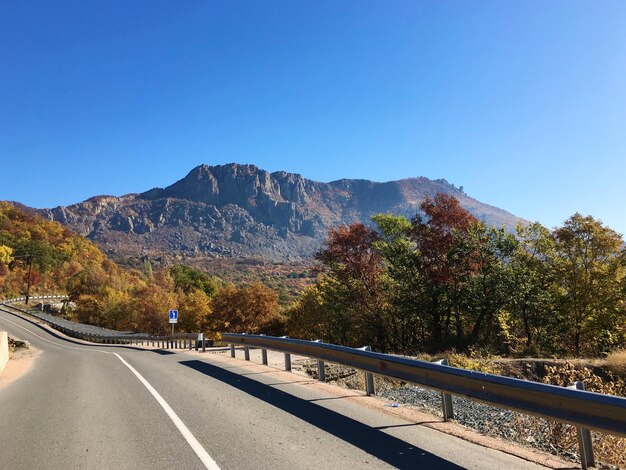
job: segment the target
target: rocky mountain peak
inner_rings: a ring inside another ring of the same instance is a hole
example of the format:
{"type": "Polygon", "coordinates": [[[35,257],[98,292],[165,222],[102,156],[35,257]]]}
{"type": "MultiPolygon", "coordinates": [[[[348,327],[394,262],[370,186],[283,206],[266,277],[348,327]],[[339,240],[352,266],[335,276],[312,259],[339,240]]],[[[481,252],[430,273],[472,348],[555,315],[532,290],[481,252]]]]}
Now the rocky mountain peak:
{"type": "Polygon", "coordinates": [[[372,215],[383,211],[412,217],[419,212],[419,205],[425,196],[433,196],[439,192],[453,195],[479,219],[496,226],[506,225],[511,230],[520,219],[503,210],[480,203],[444,180],[432,180],[422,177],[380,183],[367,180],[343,179],[328,183],[312,181],[297,174],[280,171],[270,173],[253,165],[231,163],[217,166],[201,165],[191,170],[185,177],[165,188],[156,188],[140,194],[131,194],[120,197],[102,196],[71,206],[39,211],[42,215],[60,222],[98,242],[111,254],[132,254],[148,252],[181,252],[195,256],[222,257],[266,257],[272,259],[296,259],[309,256],[320,246],[330,226],[357,221],[368,223],[372,215]]]}

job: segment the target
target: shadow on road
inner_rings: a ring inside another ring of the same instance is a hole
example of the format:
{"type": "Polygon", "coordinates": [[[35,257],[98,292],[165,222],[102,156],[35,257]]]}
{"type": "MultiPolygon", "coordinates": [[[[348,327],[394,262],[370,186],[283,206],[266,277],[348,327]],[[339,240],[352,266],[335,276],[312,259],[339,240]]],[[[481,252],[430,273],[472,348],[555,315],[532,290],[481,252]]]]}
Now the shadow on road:
{"type": "Polygon", "coordinates": [[[413,469],[417,468],[434,469],[459,469],[463,468],[372,427],[311,402],[307,401],[243,376],[198,360],[181,361],[181,364],[220,381],[240,390],[313,425],[359,448],[373,456],[391,465],[401,469],[413,469]]]}
{"type": "Polygon", "coordinates": [[[151,350],[146,350],[160,355],[171,355],[176,353],[174,352],[163,349],[155,349],[151,350]]]}

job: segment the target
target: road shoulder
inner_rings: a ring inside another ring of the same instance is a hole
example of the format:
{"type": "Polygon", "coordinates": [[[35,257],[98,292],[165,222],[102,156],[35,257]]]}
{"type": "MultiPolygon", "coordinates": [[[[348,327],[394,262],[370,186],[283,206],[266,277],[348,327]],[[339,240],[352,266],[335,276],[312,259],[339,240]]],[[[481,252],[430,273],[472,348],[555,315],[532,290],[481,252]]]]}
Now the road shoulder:
{"type": "Polygon", "coordinates": [[[37,357],[42,352],[31,346],[27,348],[20,348],[14,351],[5,368],[0,377],[0,392],[4,388],[14,383],[24,376],[32,367],[37,357]]]}
{"type": "MultiPolygon", "coordinates": [[[[572,468],[572,464],[553,455],[510,442],[483,435],[454,422],[443,422],[437,417],[411,406],[404,406],[396,408],[387,406],[389,400],[376,396],[367,397],[362,391],[348,389],[329,383],[323,383],[311,378],[261,365],[252,361],[244,361],[238,358],[232,359],[229,352],[213,352],[210,356],[212,360],[221,363],[226,367],[233,364],[247,369],[252,373],[262,373],[266,376],[270,375],[287,383],[292,383],[322,391],[327,394],[335,396],[339,400],[345,400],[390,416],[401,419],[407,423],[432,429],[461,439],[470,443],[504,453],[541,466],[553,469],[567,469],[572,468]]],[[[203,353],[185,351],[186,355],[203,356],[203,353]]],[[[281,358],[283,354],[275,354],[281,358]]]]}

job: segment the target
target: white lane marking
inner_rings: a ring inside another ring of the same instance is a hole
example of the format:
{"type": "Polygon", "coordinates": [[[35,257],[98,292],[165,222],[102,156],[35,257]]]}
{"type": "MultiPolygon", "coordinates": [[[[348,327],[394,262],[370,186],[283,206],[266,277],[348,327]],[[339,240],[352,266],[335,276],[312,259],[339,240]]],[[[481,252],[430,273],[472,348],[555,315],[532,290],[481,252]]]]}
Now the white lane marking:
{"type": "Polygon", "coordinates": [[[178,416],[169,405],[144,377],[117,353],[113,353],[128,367],[150,392],[161,406],[176,426],[193,450],[203,463],[208,470],[220,470],[218,465],[210,456],[178,416]]]}
{"type": "MultiPolygon", "coordinates": [[[[117,353],[95,349],[88,348],[87,350],[116,356],[139,380],[148,390],[160,405],[196,454],[208,470],[220,470],[220,468],[203,447],[179,417],[165,400],[141,374],[117,353]]],[[[84,351],[86,348],[81,348],[73,347],[61,344],[43,337],[12,321],[3,317],[3,320],[8,322],[22,329],[44,341],[64,348],[84,351]]]]}

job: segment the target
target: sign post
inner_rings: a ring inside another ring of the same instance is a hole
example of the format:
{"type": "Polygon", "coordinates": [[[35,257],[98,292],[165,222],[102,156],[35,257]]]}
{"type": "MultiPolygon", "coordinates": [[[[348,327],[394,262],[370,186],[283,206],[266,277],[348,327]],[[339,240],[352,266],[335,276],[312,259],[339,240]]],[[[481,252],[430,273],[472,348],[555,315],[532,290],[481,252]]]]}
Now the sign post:
{"type": "Polygon", "coordinates": [[[174,336],[175,325],[178,321],[178,310],[169,310],[169,322],[172,326],[172,336],[174,336]]]}

